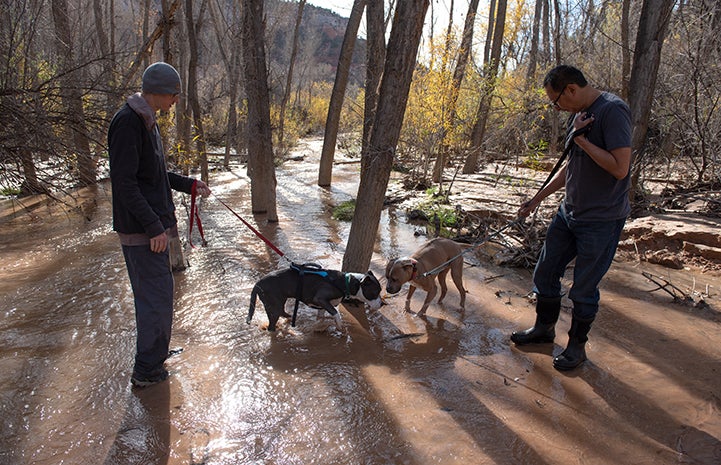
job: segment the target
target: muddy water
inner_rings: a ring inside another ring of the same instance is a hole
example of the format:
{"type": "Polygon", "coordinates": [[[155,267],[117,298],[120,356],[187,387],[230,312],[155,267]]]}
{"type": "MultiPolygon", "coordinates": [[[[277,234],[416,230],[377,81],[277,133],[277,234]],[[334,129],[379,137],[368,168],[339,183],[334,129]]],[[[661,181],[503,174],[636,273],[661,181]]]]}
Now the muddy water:
{"type": "MultiPolygon", "coordinates": [[[[551,355],[560,351],[570,322],[570,303],[565,301],[555,346],[524,349],[509,346],[508,333],[533,321],[532,305],[525,297],[530,287],[529,271],[496,268],[483,258],[464,268],[465,283],[470,292],[464,311],[458,307],[458,295],[452,283],[444,305],[432,304],[424,319],[403,312],[404,291],[375,313],[353,305],[342,307],[346,332],[332,331],[332,319],[316,320],[316,312],[301,306],[297,327],[284,323],[274,335],[262,329],[266,320],[261,306],[250,325],[245,324],[250,289],[263,274],[288,265],[213,198],[203,202],[201,211],[209,247],[184,250],[189,267],[176,275],[176,310],[172,346],[183,350],[169,359],[170,381],[138,391],[128,386],[134,351],[133,300],[119,246],[110,228],[109,186],[104,184],[67,205],[38,206],[29,213],[14,213],[7,204],[0,213],[0,464],[624,464],[721,463],[721,320],[718,303],[719,277],[689,271],[669,271],[631,262],[616,262],[602,288],[603,307],[588,344],[589,363],[566,375],[552,369],[551,355]],[[641,276],[642,270],[661,275],[711,305],[702,309],[676,304],[641,276]]],[[[252,223],[292,259],[339,269],[350,225],[331,219],[330,207],[355,195],[358,165],[337,165],[332,189],[315,187],[318,140],[301,149],[307,160],[287,163],[278,173],[278,226],[250,214],[248,185],[243,169],[212,175],[214,193],[252,223]]],[[[423,243],[400,213],[384,212],[371,269],[381,276],[388,256],[409,254],[423,243]]],[[[424,296],[416,292],[411,306],[417,310],[424,296]]]]}

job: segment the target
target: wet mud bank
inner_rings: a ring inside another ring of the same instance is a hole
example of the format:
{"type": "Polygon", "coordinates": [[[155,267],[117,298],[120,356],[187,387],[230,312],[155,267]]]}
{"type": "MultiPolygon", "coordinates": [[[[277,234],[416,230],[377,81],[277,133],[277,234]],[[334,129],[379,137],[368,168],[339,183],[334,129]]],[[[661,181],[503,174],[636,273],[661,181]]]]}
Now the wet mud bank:
{"type": "MultiPolygon", "coordinates": [[[[316,319],[316,311],[301,305],[296,328],[283,321],[273,335],[262,329],[267,320],[260,304],[250,325],[245,323],[251,287],[264,274],[288,265],[213,197],[202,202],[201,211],[208,247],[184,248],[189,268],[175,274],[176,307],[172,346],[184,349],[169,359],[170,380],[147,389],[131,389],[129,382],[135,340],[132,296],[119,245],[110,225],[109,184],[102,183],[82,211],[51,204],[36,207],[31,214],[0,216],[0,403],[0,464],[432,464],[721,464],[721,317],[718,274],[693,268],[672,269],[619,256],[603,283],[601,312],[589,335],[588,362],[569,374],[554,370],[550,359],[566,345],[571,303],[565,300],[555,344],[517,349],[508,339],[510,332],[534,323],[533,302],[529,301],[530,271],[496,266],[482,254],[469,258],[463,278],[469,292],[464,311],[452,284],[442,305],[431,304],[425,318],[403,312],[407,286],[376,312],[349,304],[340,306],[347,329],[337,333],[331,318],[316,319]],[[643,275],[643,271],[663,278],[707,305],[689,305],[676,301],[643,275]]],[[[252,217],[246,173],[240,168],[210,176],[214,192],[295,261],[315,262],[332,269],[340,268],[350,225],[331,219],[331,207],[356,195],[358,165],[337,164],[332,189],[316,187],[318,144],[310,144],[297,161],[290,161],[278,171],[278,225],[267,225],[262,216],[252,217]]],[[[408,255],[425,242],[399,209],[384,210],[371,268],[380,277],[390,257],[408,255]]],[[[410,307],[419,309],[424,293],[416,292],[410,307]]],[[[178,201],[179,218],[186,212],[178,201]]]]}

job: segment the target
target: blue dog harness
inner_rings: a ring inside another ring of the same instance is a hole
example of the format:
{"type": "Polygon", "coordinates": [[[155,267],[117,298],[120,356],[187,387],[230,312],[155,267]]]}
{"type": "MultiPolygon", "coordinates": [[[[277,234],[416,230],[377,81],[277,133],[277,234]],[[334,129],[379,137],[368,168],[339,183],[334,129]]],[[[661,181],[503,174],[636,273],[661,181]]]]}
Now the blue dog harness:
{"type": "MultiPolygon", "coordinates": [[[[329,273],[318,264],[312,263],[307,263],[300,265],[292,262],[290,268],[298,272],[299,278],[296,293],[296,298],[291,323],[292,327],[296,327],[296,320],[299,304],[302,296],[303,278],[304,274],[312,274],[317,275],[325,279],[329,279],[329,273]]],[[[344,294],[344,298],[350,297],[350,291],[349,287],[350,283],[350,273],[343,273],[345,285],[344,294]]],[[[335,282],[331,284],[335,286],[335,282]]]]}

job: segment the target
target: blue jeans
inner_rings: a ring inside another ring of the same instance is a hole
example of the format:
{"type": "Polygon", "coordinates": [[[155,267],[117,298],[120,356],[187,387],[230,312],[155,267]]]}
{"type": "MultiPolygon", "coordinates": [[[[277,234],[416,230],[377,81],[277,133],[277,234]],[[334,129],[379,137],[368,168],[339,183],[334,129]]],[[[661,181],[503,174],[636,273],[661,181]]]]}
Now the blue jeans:
{"type": "Polygon", "coordinates": [[[122,247],[134,297],[137,334],[134,374],[143,377],[155,377],[162,371],[164,362],[168,356],[173,314],[173,293],[174,283],[167,250],[163,253],[153,253],[148,245],[136,246],[122,246],[122,247]]]}
{"type": "Polygon", "coordinates": [[[533,280],[536,292],[543,297],[557,297],[561,295],[561,280],[569,263],[575,258],[573,283],[568,295],[574,304],[574,316],[583,319],[592,319],[596,316],[600,294],[598,288],[599,283],[610,267],[625,223],[625,218],[606,222],[583,222],[574,220],[568,217],[562,204],[548,229],[544,245],[534,271],[533,280]]]}

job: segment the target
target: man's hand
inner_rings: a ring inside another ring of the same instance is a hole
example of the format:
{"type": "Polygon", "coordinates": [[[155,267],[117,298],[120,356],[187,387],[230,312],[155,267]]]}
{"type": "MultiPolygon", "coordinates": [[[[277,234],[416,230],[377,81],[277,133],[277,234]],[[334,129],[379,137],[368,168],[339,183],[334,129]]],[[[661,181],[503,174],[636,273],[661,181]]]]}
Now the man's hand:
{"type": "Polygon", "coordinates": [[[211,193],[211,191],[209,187],[204,182],[200,180],[196,180],[195,185],[196,193],[200,194],[203,197],[208,197],[211,193]]]}
{"type": "Polygon", "coordinates": [[[533,199],[530,200],[525,202],[520,205],[518,212],[518,216],[519,218],[523,218],[528,217],[537,206],[533,199]]]}
{"type": "Polygon", "coordinates": [[[586,133],[595,119],[593,114],[586,112],[579,112],[575,117],[573,122],[574,132],[587,128],[587,131],[581,131],[577,137],[583,136],[585,138],[586,133]]]}
{"type": "Polygon", "coordinates": [[[165,232],[164,232],[150,239],[150,248],[152,252],[157,253],[162,253],[167,249],[168,245],[168,237],[165,232]]]}

